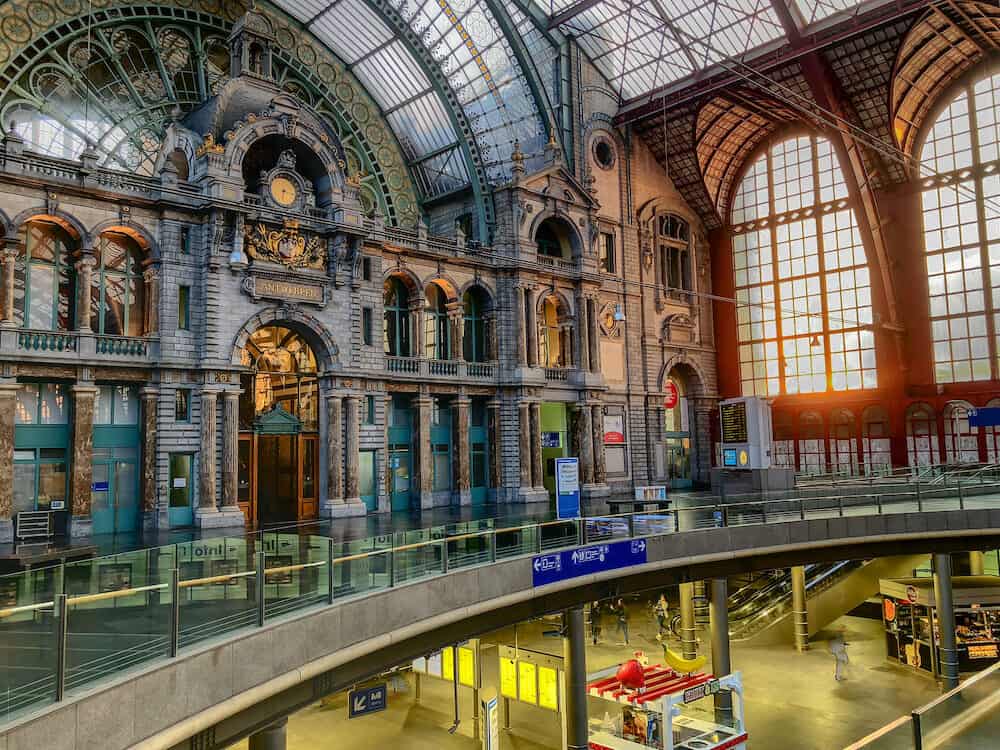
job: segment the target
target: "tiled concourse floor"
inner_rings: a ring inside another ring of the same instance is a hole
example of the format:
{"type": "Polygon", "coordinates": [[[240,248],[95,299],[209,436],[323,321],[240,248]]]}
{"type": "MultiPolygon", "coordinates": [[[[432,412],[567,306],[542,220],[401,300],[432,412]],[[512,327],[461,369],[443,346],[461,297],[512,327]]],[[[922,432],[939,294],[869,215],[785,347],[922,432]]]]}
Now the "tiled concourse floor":
{"type": "MultiPolygon", "coordinates": [[[[746,719],[752,750],[837,750],[940,694],[932,679],[886,662],[881,622],[845,616],[814,638],[811,650],[800,655],[790,646],[753,647],[734,643],[732,657],[734,669],[742,670],[746,695],[746,719]],[[851,663],[847,680],[839,683],[833,679],[834,660],[827,650],[827,640],[838,626],[845,625],[851,663]]],[[[450,683],[423,676],[420,703],[414,701],[412,675],[406,692],[390,693],[387,712],[348,721],[346,694],[340,694],[291,716],[288,728],[288,750],[316,750],[323,748],[418,750],[437,748],[480,748],[480,741],[472,737],[471,689],[460,688],[461,724],[454,736],[447,731],[452,723],[452,689],[450,683]]],[[[550,711],[512,702],[511,731],[502,735],[500,746],[506,750],[530,750],[561,747],[558,717],[550,711]]],[[[637,611],[632,616],[631,649],[605,639],[595,647],[588,644],[588,672],[600,669],[630,657],[633,650],[641,647],[656,661],[655,624],[637,611]]],[[[553,625],[537,622],[518,626],[516,636],[519,647],[556,654],[562,653],[560,640],[541,635],[553,625]]],[[[514,629],[486,635],[484,642],[514,643],[514,629]]],[[[709,633],[700,633],[704,653],[708,653],[709,633]]],[[[613,623],[606,617],[605,634],[613,639],[616,634],[606,629],[613,623]]],[[[234,747],[243,750],[249,745],[245,741],[234,747]]]]}

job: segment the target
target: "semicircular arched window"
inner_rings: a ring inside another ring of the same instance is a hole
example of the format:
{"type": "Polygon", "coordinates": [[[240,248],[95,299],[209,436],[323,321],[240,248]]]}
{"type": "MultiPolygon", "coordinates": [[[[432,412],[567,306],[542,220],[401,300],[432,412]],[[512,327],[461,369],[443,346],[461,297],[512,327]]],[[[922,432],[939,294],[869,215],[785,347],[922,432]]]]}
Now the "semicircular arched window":
{"type": "Polygon", "coordinates": [[[750,164],[737,188],[732,202],[731,219],[741,381],[743,395],[775,395],[877,388],[877,377],[869,270],[853,207],[835,153],[829,141],[815,136],[800,136],[774,143],[750,164]]]}
{"type": "Polygon", "coordinates": [[[921,174],[936,174],[921,195],[935,379],[938,383],[978,381],[999,377],[1000,295],[1000,174],[986,168],[1000,160],[1000,73],[966,84],[939,114],[927,132],[920,155],[921,174]]]}
{"type": "Polygon", "coordinates": [[[123,234],[108,232],[101,235],[95,253],[97,262],[92,275],[90,311],[91,327],[94,332],[112,335],[143,336],[145,332],[144,319],[145,289],[143,275],[143,251],[135,241],[123,234]]]}

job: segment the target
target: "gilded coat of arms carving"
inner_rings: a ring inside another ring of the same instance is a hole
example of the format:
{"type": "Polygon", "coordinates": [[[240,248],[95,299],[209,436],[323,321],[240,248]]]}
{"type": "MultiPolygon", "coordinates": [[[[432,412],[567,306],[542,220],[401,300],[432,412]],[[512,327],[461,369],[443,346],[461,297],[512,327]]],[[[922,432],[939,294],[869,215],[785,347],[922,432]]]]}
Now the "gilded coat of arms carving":
{"type": "Polygon", "coordinates": [[[254,224],[247,232],[247,244],[248,254],[254,259],[281,264],[290,269],[305,268],[323,270],[326,265],[326,256],[325,245],[318,237],[300,233],[297,222],[289,221],[281,228],[273,228],[261,223],[254,224]]]}

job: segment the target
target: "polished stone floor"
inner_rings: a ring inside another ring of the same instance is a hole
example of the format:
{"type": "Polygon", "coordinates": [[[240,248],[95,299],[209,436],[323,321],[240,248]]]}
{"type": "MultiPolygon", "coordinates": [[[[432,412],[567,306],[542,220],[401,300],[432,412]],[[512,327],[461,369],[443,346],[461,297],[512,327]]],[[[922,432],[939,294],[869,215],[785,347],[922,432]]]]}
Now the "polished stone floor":
{"type": "MultiPolygon", "coordinates": [[[[837,750],[940,694],[932,679],[885,661],[881,622],[847,616],[814,638],[811,650],[800,655],[791,647],[733,646],[733,667],[743,672],[749,745],[754,750],[837,750]],[[851,660],[847,681],[836,682],[833,677],[834,660],[826,648],[829,637],[839,626],[845,626],[851,660]]],[[[388,712],[348,721],[345,695],[341,694],[292,716],[288,728],[288,750],[310,750],[323,747],[422,748],[477,748],[482,746],[472,733],[471,689],[460,689],[461,723],[455,735],[449,734],[453,708],[450,684],[424,676],[419,704],[414,701],[412,675],[405,692],[390,694],[388,712]]],[[[539,708],[512,702],[511,731],[502,735],[501,747],[512,750],[560,747],[560,728],[556,715],[539,708]]],[[[596,647],[588,645],[588,672],[609,666],[629,657],[635,648],[644,648],[652,657],[655,653],[655,624],[640,611],[633,612],[631,649],[612,641],[601,641],[596,647]]],[[[483,641],[505,643],[553,654],[562,653],[560,640],[542,634],[552,629],[552,623],[535,622],[487,635],[483,641]]],[[[704,631],[699,635],[706,652],[709,636],[704,631]]],[[[234,747],[245,750],[246,741],[234,747]]]]}

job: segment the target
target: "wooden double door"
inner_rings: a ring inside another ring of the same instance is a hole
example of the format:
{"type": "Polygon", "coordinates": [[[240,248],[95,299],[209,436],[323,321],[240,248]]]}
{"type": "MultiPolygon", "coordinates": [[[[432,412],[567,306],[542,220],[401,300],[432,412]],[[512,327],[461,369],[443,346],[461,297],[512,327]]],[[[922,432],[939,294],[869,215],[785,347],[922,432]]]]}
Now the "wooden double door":
{"type": "Polygon", "coordinates": [[[314,519],[318,516],[319,463],[318,458],[319,441],[316,433],[281,434],[241,433],[238,472],[239,502],[250,526],[279,524],[314,519]]]}

